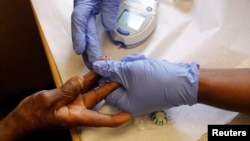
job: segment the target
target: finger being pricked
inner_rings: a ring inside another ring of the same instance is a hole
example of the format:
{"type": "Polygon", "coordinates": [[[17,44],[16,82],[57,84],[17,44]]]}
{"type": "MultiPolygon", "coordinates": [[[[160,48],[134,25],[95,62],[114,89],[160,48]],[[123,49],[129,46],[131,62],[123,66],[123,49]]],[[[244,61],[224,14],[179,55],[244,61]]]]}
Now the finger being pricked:
{"type": "Polygon", "coordinates": [[[82,77],[84,78],[83,85],[83,92],[86,92],[94,88],[98,85],[98,83],[100,76],[94,72],[92,71],[90,71],[82,77]]]}

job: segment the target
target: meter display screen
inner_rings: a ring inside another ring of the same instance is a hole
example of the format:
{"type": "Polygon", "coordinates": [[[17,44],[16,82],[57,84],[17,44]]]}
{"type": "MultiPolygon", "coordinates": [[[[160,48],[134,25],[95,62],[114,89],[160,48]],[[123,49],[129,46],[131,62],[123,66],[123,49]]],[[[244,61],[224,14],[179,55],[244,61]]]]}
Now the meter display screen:
{"type": "Polygon", "coordinates": [[[145,17],[139,14],[128,11],[130,10],[125,9],[118,20],[118,22],[131,28],[137,30],[139,29],[145,19],[145,17]]]}

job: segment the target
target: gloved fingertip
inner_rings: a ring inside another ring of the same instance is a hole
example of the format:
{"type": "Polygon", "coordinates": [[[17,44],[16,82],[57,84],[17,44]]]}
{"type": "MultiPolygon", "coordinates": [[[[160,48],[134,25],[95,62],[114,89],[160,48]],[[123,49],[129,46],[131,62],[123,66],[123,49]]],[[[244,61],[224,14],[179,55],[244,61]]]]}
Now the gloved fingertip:
{"type": "Polygon", "coordinates": [[[79,55],[83,53],[86,47],[86,41],[85,36],[82,32],[81,34],[80,31],[74,31],[74,33],[72,33],[72,36],[73,48],[76,54],[79,55]],[[77,36],[78,35],[80,36],[77,36]]]}
{"type": "Polygon", "coordinates": [[[93,68],[97,68],[97,70],[100,66],[101,67],[106,64],[105,61],[106,60],[98,60],[94,62],[93,63],[93,68]]]}
{"type": "Polygon", "coordinates": [[[107,76],[105,74],[107,73],[105,73],[107,68],[107,61],[105,60],[98,60],[100,61],[95,61],[92,65],[93,70],[97,73],[105,77],[107,76]]]}
{"type": "MultiPolygon", "coordinates": [[[[106,31],[113,31],[115,28],[116,23],[114,22],[112,22],[108,23],[110,22],[105,22],[103,21],[102,23],[104,28],[105,28],[106,31]]],[[[116,21],[115,19],[114,21],[116,21]]]]}
{"type": "Polygon", "coordinates": [[[78,56],[79,55],[83,53],[83,49],[79,48],[80,47],[75,47],[75,52],[78,56]]]}

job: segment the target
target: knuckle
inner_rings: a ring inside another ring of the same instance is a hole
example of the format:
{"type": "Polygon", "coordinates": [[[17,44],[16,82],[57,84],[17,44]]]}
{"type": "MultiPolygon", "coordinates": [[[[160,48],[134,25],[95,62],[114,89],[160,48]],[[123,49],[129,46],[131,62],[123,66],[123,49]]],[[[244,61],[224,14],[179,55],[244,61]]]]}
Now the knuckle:
{"type": "Polygon", "coordinates": [[[40,104],[41,102],[44,106],[48,107],[46,106],[50,106],[50,104],[51,104],[49,100],[50,98],[49,90],[43,90],[39,92],[34,95],[35,101],[40,101],[40,104]]]}
{"type": "Polygon", "coordinates": [[[79,92],[83,89],[83,84],[84,80],[83,77],[79,76],[75,76],[73,77],[67,81],[63,86],[62,84],[61,91],[64,93],[79,92]]]}

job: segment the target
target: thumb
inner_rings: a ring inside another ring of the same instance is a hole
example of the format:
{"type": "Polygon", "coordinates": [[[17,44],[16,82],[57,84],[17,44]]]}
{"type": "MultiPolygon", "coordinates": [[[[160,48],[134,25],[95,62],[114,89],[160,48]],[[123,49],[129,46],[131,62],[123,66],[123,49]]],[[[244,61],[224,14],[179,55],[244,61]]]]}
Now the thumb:
{"type": "Polygon", "coordinates": [[[138,53],[134,53],[125,56],[120,60],[122,61],[105,60],[106,61],[101,60],[99,61],[95,61],[93,64],[93,70],[104,77],[110,78],[110,80],[118,82],[120,82],[122,81],[118,78],[121,78],[126,75],[124,74],[127,68],[129,67],[130,63],[125,63],[127,62],[131,62],[139,60],[143,60],[147,59],[144,54],[138,53]]]}
{"type": "Polygon", "coordinates": [[[121,84],[123,84],[122,81],[123,83],[122,77],[127,75],[123,74],[125,73],[124,70],[126,66],[127,65],[123,63],[125,62],[116,61],[104,60],[106,61],[100,60],[102,61],[95,61],[92,66],[93,66],[93,70],[100,75],[112,81],[117,82],[121,84]]]}

